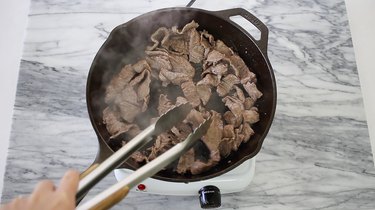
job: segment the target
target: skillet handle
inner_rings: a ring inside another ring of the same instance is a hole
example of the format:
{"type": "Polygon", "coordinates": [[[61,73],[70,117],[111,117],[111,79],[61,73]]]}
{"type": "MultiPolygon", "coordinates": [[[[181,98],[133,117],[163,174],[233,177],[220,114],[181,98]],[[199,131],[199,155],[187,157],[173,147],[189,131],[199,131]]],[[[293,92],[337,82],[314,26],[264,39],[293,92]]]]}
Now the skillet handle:
{"type": "Polygon", "coordinates": [[[219,11],[215,11],[214,13],[222,18],[235,24],[238,25],[231,20],[230,21],[230,17],[235,16],[241,16],[247,20],[255,26],[260,31],[261,35],[259,40],[256,40],[254,37],[241,27],[242,30],[251,37],[251,38],[258,46],[262,52],[266,55],[267,55],[268,38],[268,34],[269,32],[267,26],[256,17],[252,14],[246,10],[242,8],[233,8],[235,9],[231,9],[219,11]]]}

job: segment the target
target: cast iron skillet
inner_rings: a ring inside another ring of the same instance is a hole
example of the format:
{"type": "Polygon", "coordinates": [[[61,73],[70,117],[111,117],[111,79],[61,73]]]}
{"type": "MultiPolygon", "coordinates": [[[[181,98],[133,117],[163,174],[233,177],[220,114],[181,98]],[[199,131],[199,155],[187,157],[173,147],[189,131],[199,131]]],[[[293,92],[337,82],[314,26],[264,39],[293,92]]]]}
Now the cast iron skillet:
{"type": "MultiPolygon", "coordinates": [[[[87,105],[91,122],[98,137],[99,149],[95,163],[101,162],[114,152],[107,143],[110,137],[102,119],[102,112],[106,105],[104,101],[105,89],[111,78],[126,64],[133,64],[144,56],[144,49],[149,45],[151,34],[160,27],[171,27],[176,25],[180,28],[194,19],[199,25],[198,30],[206,30],[216,38],[220,39],[237,53],[257,76],[257,86],[263,93],[263,97],[258,100],[256,105],[259,109],[260,121],[253,126],[255,133],[247,143],[240,146],[238,151],[233,153],[210,170],[198,175],[181,175],[171,171],[161,171],[152,178],[175,182],[189,182],[203,180],[215,177],[231,170],[246,160],[255,156],[259,151],[271,125],[276,107],[276,86],[273,71],[267,56],[268,29],[260,20],[246,10],[239,8],[220,11],[208,11],[200,9],[184,8],[169,8],[157,10],[144,14],[116,27],[111,33],[94,58],[89,72],[87,84],[87,105]],[[246,31],[228,18],[237,15],[242,16],[260,30],[261,34],[260,40],[256,40],[246,31]]],[[[137,169],[139,165],[130,159],[119,168],[137,169]]]]}

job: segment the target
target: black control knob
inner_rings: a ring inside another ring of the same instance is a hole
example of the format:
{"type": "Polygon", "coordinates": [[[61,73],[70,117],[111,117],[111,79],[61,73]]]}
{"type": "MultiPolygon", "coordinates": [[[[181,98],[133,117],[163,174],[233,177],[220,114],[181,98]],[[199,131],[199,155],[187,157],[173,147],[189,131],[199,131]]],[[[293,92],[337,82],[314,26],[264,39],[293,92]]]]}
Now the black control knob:
{"type": "Polygon", "coordinates": [[[215,187],[217,186],[210,185],[204,187],[199,190],[199,195],[201,208],[205,209],[212,208],[217,208],[221,206],[221,196],[219,188],[215,187]]]}

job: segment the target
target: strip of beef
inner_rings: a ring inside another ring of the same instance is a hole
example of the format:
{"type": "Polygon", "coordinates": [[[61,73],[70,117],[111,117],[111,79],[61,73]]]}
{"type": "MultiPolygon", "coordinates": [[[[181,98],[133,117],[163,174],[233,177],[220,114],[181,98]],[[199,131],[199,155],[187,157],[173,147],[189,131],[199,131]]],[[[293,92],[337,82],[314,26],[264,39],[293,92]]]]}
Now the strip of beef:
{"type": "Polygon", "coordinates": [[[149,71],[151,71],[151,69],[149,65],[146,61],[147,60],[141,59],[143,60],[140,60],[136,63],[132,65],[132,67],[134,71],[134,72],[139,73],[140,73],[146,70],[149,71]]]}
{"type": "Polygon", "coordinates": [[[162,82],[163,82],[163,86],[167,86],[168,84],[172,82],[172,84],[179,85],[184,82],[191,80],[191,77],[184,73],[176,72],[169,71],[164,69],[161,69],[160,74],[159,72],[159,77],[162,82]]]}
{"type": "Polygon", "coordinates": [[[103,123],[106,124],[107,131],[113,136],[115,136],[119,134],[124,133],[130,130],[131,128],[137,126],[134,124],[129,124],[122,121],[116,116],[120,115],[114,111],[109,107],[106,107],[103,111],[103,123]]]}
{"type": "Polygon", "coordinates": [[[131,158],[135,161],[139,163],[145,162],[149,162],[148,158],[147,157],[144,153],[140,151],[138,151],[134,152],[131,156],[131,158]]]}
{"type": "Polygon", "coordinates": [[[244,110],[242,114],[244,122],[248,123],[253,124],[259,121],[259,116],[258,109],[255,107],[253,107],[249,110],[244,110]]]}
{"type": "Polygon", "coordinates": [[[154,159],[159,155],[163,153],[172,147],[173,147],[172,141],[173,137],[172,135],[167,132],[163,132],[165,133],[160,134],[155,141],[154,145],[151,148],[151,152],[149,156],[148,155],[148,160],[150,161],[154,159]]]}
{"type": "Polygon", "coordinates": [[[210,158],[207,163],[200,160],[195,161],[191,167],[191,172],[194,176],[194,174],[198,174],[211,168],[217,164],[220,160],[220,156],[219,145],[222,138],[222,135],[223,123],[221,119],[221,115],[218,113],[214,111],[212,111],[212,122],[209,128],[206,133],[202,139],[205,145],[206,145],[210,152],[210,158]]]}
{"type": "Polygon", "coordinates": [[[235,75],[231,74],[227,74],[218,85],[217,88],[217,92],[219,96],[223,97],[227,95],[233,87],[234,85],[239,83],[239,82],[238,78],[235,75]]]}
{"type": "Polygon", "coordinates": [[[147,55],[145,59],[150,66],[154,72],[158,72],[162,69],[168,70],[172,70],[172,66],[169,60],[169,54],[166,52],[159,50],[157,51],[145,51],[146,55],[147,55]]]}
{"type": "Polygon", "coordinates": [[[253,107],[255,103],[254,99],[253,99],[250,97],[246,97],[244,102],[244,106],[246,110],[248,110],[252,107],[253,107]]]}
{"type": "Polygon", "coordinates": [[[201,63],[204,58],[204,53],[205,49],[204,48],[201,44],[200,38],[200,34],[195,30],[197,29],[192,29],[190,33],[189,48],[189,61],[195,63],[201,63]]]}
{"type": "Polygon", "coordinates": [[[118,74],[117,76],[113,77],[106,89],[105,102],[108,104],[112,103],[117,96],[118,96],[135,74],[135,73],[131,65],[125,65],[118,74]]]}
{"type": "Polygon", "coordinates": [[[231,124],[227,125],[225,125],[223,129],[223,137],[219,145],[219,149],[220,153],[221,156],[226,157],[229,155],[233,148],[233,143],[235,139],[234,126],[231,124]]]}
{"type": "Polygon", "coordinates": [[[233,127],[239,127],[242,122],[242,117],[237,117],[230,111],[228,111],[224,113],[223,117],[225,121],[227,124],[231,124],[235,126],[233,127]]]}
{"type": "MultiPolygon", "coordinates": [[[[131,80],[129,84],[134,88],[132,89],[136,89],[137,97],[137,101],[140,106],[141,104],[141,111],[144,112],[147,108],[148,101],[150,96],[150,88],[151,78],[150,69],[145,69],[131,80]]],[[[147,67],[149,67],[148,64],[147,67]]]]}
{"type": "Polygon", "coordinates": [[[241,58],[237,55],[233,55],[228,58],[230,65],[234,71],[236,76],[240,79],[241,83],[244,84],[250,81],[254,81],[256,79],[256,75],[252,72],[249,69],[241,58]]]}
{"type": "Polygon", "coordinates": [[[205,119],[204,118],[201,112],[198,111],[194,109],[192,109],[189,114],[188,114],[186,118],[187,122],[191,123],[193,127],[193,129],[197,128],[200,124],[204,122],[205,119]]]}
{"type": "Polygon", "coordinates": [[[244,94],[241,88],[240,88],[236,85],[234,85],[236,92],[235,97],[237,97],[242,103],[246,103],[245,102],[246,99],[244,94]]]}
{"type": "Polygon", "coordinates": [[[200,105],[200,98],[196,96],[198,96],[198,94],[196,88],[193,82],[192,81],[188,81],[181,84],[181,88],[184,95],[189,102],[193,107],[200,105]]]}
{"type": "Polygon", "coordinates": [[[188,103],[187,99],[183,97],[179,96],[176,98],[176,106],[183,104],[188,103]]]}
{"type": "Polygon", "coordinates": [[[220,61],[225,58],[225,55],[220,52],[216,50],[213,50],[209,52],[207,56],[206,62],[211,63],[214,65],[220,61]]]}
{"type": "Polygon", "coordinates": [[[170,32],[167,28],[163,27],[162,27],[158,29],[151,35],[151,40],[154,44],[150,47],[147,48],[147,50],[151,50],[149,51],[156,49],[159,45],[160,43],[164,44],[169,38],[170,32]]]}
{"type": "Polygon", "coordinates": [[[137,94],[131,86],[127,86],[115,99],[114,103],[118,108],[120,115],[122,119],[127,121],[128,122],[133,122],[136,116],[141,112],[141,108],[138,103],[138,99],[137,94]]]}
{"type": "Polygon", "coordinates": [[[247,82],[247,83],[243,85],[244,88],[251,98],[255,101],[262,96],[262,94],[257,88],[255,83],[251,82],[247,82]]]}
{"type": "Polygon", "coordinates": [[[178,162],[176,171],[178,172],[176,173],[184,174],[190,171],[193,164],[195,160],[195,153],[193,148],[189,149],[184,155],[181,156],[178,162]]]}
{"type": "Polygon", "coordinates": [[[244,143],[248,142],[251,136],[254,135],[255,132],[254,131],[250,126],[248,123],[244,123],[243,125],[242,132],[243,136],[244,134],[244,138],[243,142],[246,142],[244,143]]]}
{"type": "Polygon", "coordinates": [[[169,58],[170,62],[172,66],[172,70],[175,72],[183,73],[190,77],[191,79],[193,78],[195,73],[195,69],[190,63],[187,59],[182,56],[174,55],[170,55],[169,58]]]}
{"type": "Polygon", "coordinates": [[[211,87],[209,85],[203,84],[197,84],[196,87],[196,89],[200,99],[201,100],[203,105],[206,105],[208,102],[210,98],[212,93],[211,92],[211,87]]]}
{"type": "Polygon", "coordinates": [[[226,45],[225,44],[223,41],[219,40],[217,40],[216,43],[216,45],[214,49],[219,52],[229,57],[233,55],[234,53],[231,48],[230,48],[226,45]]]}
{"type": "Polygon", "coordinates": [[[165,113],[172,108],[173,108],[174,105],[172,103],[167,97],[167,95],[161,94],[159,97],[159,104],[157,109],[159,114],[159,116],[165,113]]]}
{"type": "Polygon", "coordinates": [[[212,87],[216,87],[219,83],[219,82],[218,78],[214,75],[210,74],[206,74],[203,78],[203,79],[197,82],[197,85],[208,85],[212,87]]]}

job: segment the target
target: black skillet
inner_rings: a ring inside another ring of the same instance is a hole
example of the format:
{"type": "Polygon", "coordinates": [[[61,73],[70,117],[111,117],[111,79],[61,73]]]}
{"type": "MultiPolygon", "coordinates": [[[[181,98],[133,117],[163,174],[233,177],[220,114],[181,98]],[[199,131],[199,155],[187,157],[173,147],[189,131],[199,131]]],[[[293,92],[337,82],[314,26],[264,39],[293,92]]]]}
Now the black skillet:
{"type": "MultiPolygon", "coordinates": [[[[117,26],[111,33],[94,58],[89,73],[87,83],[87,105],[91,122],[98,137],[99,145],[98,153],[94,163],[100,163],[113,153],[114,146],[107,144],[110,136],[103,122],[102,115],[103,109],[107,106],[104,102],[105,89],[111,78],[118,73],[124,64],[131,64],[144,57],[144,49],[150,44],[150,35],[160,27],[169,27],[176,26],[180,28],[194,19],[199,25],[198,30],[206,30],[216,38],[221,40],[234,50],[257,76],[257,86],[264,95],[256,102],[260,115],[260,121],[253,126],[255,133],[247,143],[241,145],[238,150],[226,158],[222,159],[218,165],[203,173],[196,175],[187,174],[182,175],[170,170],[159,171],[153,178],[166,181],[177,182],[190,182],[208,179],[218,176],[233,169],[245,161],[255,156],[259,151],[272,123],[276,107],[276,86],[273,71],[267,56],[268,28],[260,20],[246,10],[239,8],[217,11],[208,11],[194,8],[176,7],[162,9],[150,12],[137,17],[124,24],[117,26]],[[246,31],[228,18],[238,14],[258,28],[261,33],[260,39],[256,40],[246,31]]],[[[119,168],[137,169],[141,166],[130,159],[119,168]]]]}

